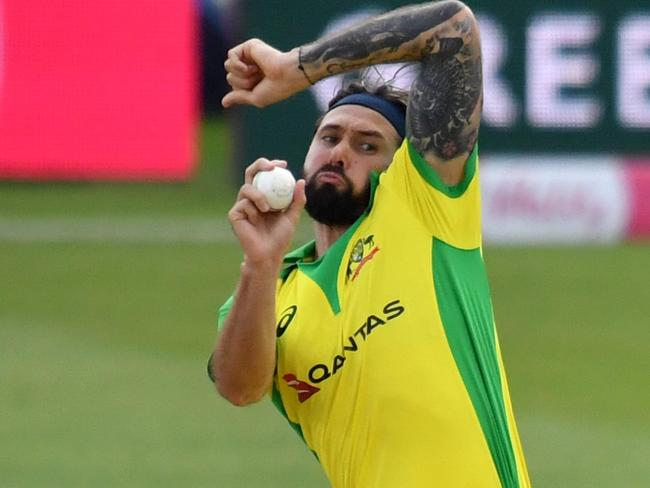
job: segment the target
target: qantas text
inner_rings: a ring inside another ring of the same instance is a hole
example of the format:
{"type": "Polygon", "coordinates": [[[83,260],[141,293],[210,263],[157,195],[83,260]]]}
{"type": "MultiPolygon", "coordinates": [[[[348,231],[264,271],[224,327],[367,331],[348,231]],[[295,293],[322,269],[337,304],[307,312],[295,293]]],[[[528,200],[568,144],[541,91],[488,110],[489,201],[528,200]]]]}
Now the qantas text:
{"type": "Polygon", "coordinates": [[[402,315],[405,311],[405,307],[401,304],[400,300],[393,300],[384,306],[381,316],[372,314],[368,316],[361,326],[351,335],[348,338],[342,349],[341,353],[336,355],[331,362],[331,366],[320,362],[309,369],[309,380],[314,383],[319,383],[329,378],[337,373],[344,365],[348,355],[359,350],[360,345],[364,343],[374,329],[402,315]]]}

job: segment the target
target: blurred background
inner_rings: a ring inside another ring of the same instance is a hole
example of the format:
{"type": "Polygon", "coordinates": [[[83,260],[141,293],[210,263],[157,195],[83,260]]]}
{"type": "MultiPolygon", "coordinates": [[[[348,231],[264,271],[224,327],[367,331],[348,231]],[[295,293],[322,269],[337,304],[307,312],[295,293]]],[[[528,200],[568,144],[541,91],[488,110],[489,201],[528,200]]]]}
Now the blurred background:
{"type": "MultiPolygon", "coordinates": [[[[399,1],[301,3],[297,0],[109,0],[97,2],[0,0],[0,455],[0,487],[151,486],[231,487],[327,487],[317,462],[269,402],[238,410],[216,396],[204,370],[216,337],[216,310],[233,290],[241,257],[226,219],[245,166],[260,155],[287,158],[296,173],[301,166],[315,116],[343,80],[328,79],[295,98],[262,111],[250,107],[222,113],[219,102],[225,91],[223,60],[230,45],[255,35],[284,51],[363,17],[399,6],[399,1]]],[[[650,479],[649,355],[650,331],[650,9],[633,0],[505,2],[468,2],[479,18],[484,50],[485,107],[481,138],[485,254],[512,396],[534,487],[647,487],[650,479]]],[[[412,67],[388,66],[368,74],[408,84],[414,73],[412,67]]],[[[306,217],[295,243],[310,237],[306,217]]]]}

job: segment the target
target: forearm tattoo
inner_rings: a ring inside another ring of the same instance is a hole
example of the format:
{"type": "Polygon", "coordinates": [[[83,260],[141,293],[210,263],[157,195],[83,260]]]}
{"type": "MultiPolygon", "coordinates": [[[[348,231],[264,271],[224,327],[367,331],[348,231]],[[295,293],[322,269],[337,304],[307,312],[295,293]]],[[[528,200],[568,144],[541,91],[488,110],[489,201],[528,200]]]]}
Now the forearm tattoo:
{"type": "Polygon", "coordinates": [[[343,32],[302,47],[302,66],[312,80],[376,64],[401,61],[419,61],[420,71],[411,89],[407,114],[407,136],[418,151],[425,156],[430,155],[443,160],[450,160],[471,150],[477,138],[482,100],[482,68],[478,28],[470,12],[459,1],[449,1],[404,7],[373,19],[343,32]]]}

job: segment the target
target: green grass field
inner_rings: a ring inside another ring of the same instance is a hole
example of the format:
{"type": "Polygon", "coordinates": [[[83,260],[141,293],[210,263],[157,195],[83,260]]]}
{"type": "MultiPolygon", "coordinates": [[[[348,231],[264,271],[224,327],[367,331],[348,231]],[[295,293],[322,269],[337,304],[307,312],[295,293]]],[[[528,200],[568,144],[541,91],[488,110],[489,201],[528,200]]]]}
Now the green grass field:
{"type": "MultiPolygon", "coordinates": [[[[0,184],[0,457],[0,487],[328,487],[315,459],[267,402],[238,410],[217,397],[205,374],[205,364],[215,339],[215,309],[231,293],[241,257],[223,219],[234,193],[224,177],[227,130],[220,121],[205,123],[201,171],[192,183],[178,185],[98,184],[0,184]]],[[[521,248],[486,248],[502,348],[520,428],[534,486],[544,488],[647,487],[650,479],[650,390],[648,386],[650,330],[650,246],[640,244],[615,247],[521,248]]]]}

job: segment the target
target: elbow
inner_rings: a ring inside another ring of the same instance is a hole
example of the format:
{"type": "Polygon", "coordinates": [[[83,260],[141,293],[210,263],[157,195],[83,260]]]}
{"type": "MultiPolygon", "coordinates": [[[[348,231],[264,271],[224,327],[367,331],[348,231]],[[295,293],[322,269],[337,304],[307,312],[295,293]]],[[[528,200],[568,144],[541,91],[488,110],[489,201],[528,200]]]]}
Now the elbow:
{"type": "Polygon", "coordinates": [[[264,375],[246,373],[241,367],[224,367],[224,365],[219,366],[217,362],[217,354],[213,353],[208,362],[207,372],[210,379],[213,383],[218,394],[233,405],[238,406],[244,406],[259,402],[270,389],[272,382],[272,371],[264,375]]]}
{"type": "Polygon", "coordinates": [[[235,406],[241,407],[253,404],[259,402],[264,396],[266,390],[264,389],[251,388],[247,386],[239,386],[228,384],[226,381],[215,381],[215,387],[218,394],[230,403],[235,406]]]}
{"type": "Polygon", "coordinates": [[[450,11],[456,12],[455,16],[462,12],[463,17],[471,22],[473,28],[476,26],[476,19],[474,13],[468,5],[462,1],[458,0],[448,0],[444,3],[447,8],[453,9],[450,11]]]}
{"type": "Polygon", "coordinates": [[[454,41],[446,45],[441,43],[440,51],[451,50],[447,54],[455,54],[464,46],[464,54],[473,57],[480,57],[480,34],[477,20],[472,10],[464,2],[457,0],[449,0],[447,4],[451,6],[451,11],[455,12],[452,17],[454,29],[457,35],[450,38],[454,41]]]}
{"type": "Polygon", "coordinates": [[[456,9],[460,10],[464,10],[471,13],[471,11],[468,5],[462,1],[460,0],[447,0],[445,3],[448,5],[453,5],[456,9]]]}
{"type": "Polygon", "coordinates": [[[471,24],[472,28],[472,30],[476,30],[477,26],[478,26],[476,17],[474,13],[471,8],[467,5],[461,2],[458,3],[462,6],[462,11],[464,12],[471,24]]]}
{"type": "Polygon", "coordinates": [[[244,407],[260,401],[270,386],[270,382],[258,387],[248,382],[244,382],[220,373],[212,364],[213,358],[210,358],[208,365],[208,375],[212,381],[215,389],[219,395],[237,407],[244,407]]]}
{"type": "Polygon", "coordinates": [[[461,2],[458,2],[461,7],[461,9],[465,15],[471,26],[471,31],[476,31],[478,27],[478,25],[476,17],[474,13],[471,8],[467,5],[461,2]]]}

